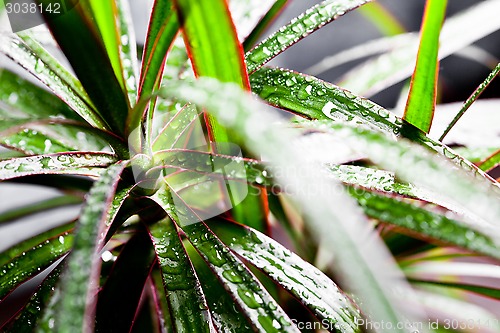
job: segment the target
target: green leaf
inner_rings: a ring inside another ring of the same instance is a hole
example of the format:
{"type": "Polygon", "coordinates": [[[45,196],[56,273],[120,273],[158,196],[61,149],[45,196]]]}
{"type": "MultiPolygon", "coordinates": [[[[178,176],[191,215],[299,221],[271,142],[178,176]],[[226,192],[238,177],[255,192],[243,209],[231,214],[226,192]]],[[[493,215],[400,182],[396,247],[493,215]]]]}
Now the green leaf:
{"type": "Polygon", "coordinates": [[[183,246],[176,227],[170,218],[168,217],[151,225],[148,229],[155,248],[156,255],[162,274],[165,294],[169,304],[170,312],[175,321],[176,330],[182,332],[209,332],[214,330],[210,313],[197,276],[183,246]]]}
{"type": "MultiPolygon", "coordinates": [[[[338,84],[347,89],[363,96],[369,97],[409,77],[414,69],[419,40],[416,36],[413,40],[409,40],[407,45],[397,48],[374,59],[369,60],[348,72],[339,80],[338,84]]],[[[495,15],[500,9],[500,4],[494,0],[488,0],[479,3],[447,19],[441,30],[439,59],[442,59],[456,52],[499,29],[500,24],[495,15]]]]}
{"type": "Polygon", "coordinates": [[[169,120],[156,137],[152,144],[152,151],[156,152],[167,149],[175,148],[181,137],[196,120],[199,120],[202,112],[197,110],[195,106],[187,104],[182,108],[169,120]]]}
{"type": "Polygon", "coordinates": [[[0,118],[20,118],[41,119],[51,117],[55,117],[59,118],[63,117],[67,119],[80,120],[82,119],[62,101],[52,94],[14,73],[6,69],[0,69],[0,118]]]}
{"type": "Polygon", "coordinates": [[[143,53],[143,55],[139,93],[140,97],[145,97],[151,95],[153,91],[159,87],[164,67],[165,60],[169,49],[174,41],[179,29],[179,25],[176,13],[173,8],[173,4],[171,0],[164,1],[156,0],[154,3],[148,28],[146,42],[143,53]]]}
{"type": "Polygon", "coordinates": [[[115,74],[123,90],[128,92],[129,102],[131,105],[135,104],[137,99],[137,84],[136,80],[137,62],[137,56],[135,35],[128,2],[121,0],[103,0],[101,1],[89,1],[89,5],[94,16],[96,25],[101,35],[101,37],[115,74]]]}
{"type": "Polygon", "coordinates": [[[4,180],[38,174],[68,174],[94,176],[98,176],[100,173],[99,169],[107,166],[116,161],[114,155],[106,153],[80,152],[63,153],[33,156],[16,158],[0,161],[0,180],[4,180]]]}
{"type": "Polygon", "coordinates": [[[176,6],[178,10],[179,20],[181,23],[186,46],[191,59],[194,71],[197,76],[204,76],[213,77],[225,82],[232,82],[236,83],[242,87],[249,87],[241,46],[238,41],[234,27],[227,6],[226,1],[218,0],[197,0],[193,1],[185,0],[175,0],[176,6]]]}
{"type": "Polygon", "coordinates": [[[164,288],[163,283],[163,278],[161,272],[157,267],[153,267],[153,269],[150,274],[151,280],[153,287],[152,293],[155,298],[155,314],[158,319],[158,330],[162,332],[168,332],[169,328],[173,327],[172,320],[170,313],[169,307],[164,288]]]}
{"type": "Polygon", "coordinates": [[[72,244],[73,236],[70,232],[75,223],[70,223],[44,232],[27,240],[21,242],[6,250],[0,254],[0,300],[3,300],[12,290],[25,281],[38,274],[44,269],[48,267],[58,259],[70,250],[72,244]]]}
{"type": "MultiPolygon", "coordinates": [[[[223,82],[232,82],[245,89],[250,89],[243,54],[243,49],[237,38],[236,33],[226,2],[222,0],[198,0],[194,1],[184,0],[175,0],[176,6],[178,10],[179,20],[182,26],[185,43],[196,76],[203,76],[216,78],[223,82]]],[[[264,204],[256,189],[248,187],[249,195],[238,205],[234,206],[233,213],[237,220],[265,231],[266,215],[264,204]]],[[[210,114],[207,118],[207,124],[210,140],[216,142],[232,142],[225,129],[210,114]]],[[[217,152],[223,154],[229,154],[223,150],[217,152]]]]}
{"type": "Polygon", "coordinates": [[[471,95],[464,103],[461,109],[447,127],[440,137],[438,141],[443,141],[446,136],[453,127],[474,102],[477,100],[482,93],[489,85],[498,74],[500,71],[500,62],[487,77],[476,89],[471,95]]]}
{"type": "MultiPolygon", "coordinates": [[[[236,86],[205,78],[194,83],[186,82],[172,82],[167,90],[161,90],[162,96],[188,100],[206,108],[226,126],[231,129],[234,140],[243,144],[255,153],[262,153],[270,159],[271,167],[280,171],[274,174],[281,176],[277,180],[278,184],[285,186],[294,194],[295,202],[300,203],[313,237],[324,244],[330,253],[344,253],[335,258],[336,270],[343,278],[342,282],[361,299],[365,309],[373,315],[374,320],[391,322],[395,328],[402,318],[400,310],[394,307],[392,289],[403,290],[399,295],[406,295],[410,290],[399,276],[397,268],[389,259],[389,255],[380,240],[373,233],[368,236],[366,226],[368,222],[352,200],[339,191],[335,191],[335,201],[326,195],[312,195],[304,188],[314,188],[316,193],[327,193],[336,185],[324,176],[324,172],[307,158],[306,154],[299,153],[289,145],[297,139],[298,132],[280,128],[274,124],[281,122],[281,118],[271,113],[236,86]],[[300,169],[301,177],[284,177],[287,171],[295,172],[300,169]],[[336,232],[331,232],[333,225],[336,232]],[[362,235],[369,237],[370,242],[362,235]]],[[[195,223],[193,228],[201,224],[195,223]]]]}
{"type": "Polygon", "coordinates": [[[369,217],[407,229],[419,235],[464,248],[468,250],[488,255],[495,258],[500,258],[500,250],[494,240],[488,234],[479,232],[471,228],[464,223],[433,211],[393,198],[376,193],[353,188],[349,188],[349,193],[358,200],[359,203],[369,217]]]}
{"type": "Polygon", "coordinates": [[[55,330],[64,332],[69,331],[73,332],[90,329],[94,326],[93,319],[85,320],[85,318],[93,318],[90,314],[94,311],[93,307],[96,301],[93,297],[98,287],[98,280],[101,260],[99,252],[102,247],[107,228],[110,228],[105,223],[108,217],[108,212],[112,204],[120,176],[127,162],[120,162],[107,168],[104,174],[93,185],[87,197],[75,231],[73,248],[58,286],[60,293],[60,299],[55,299],[44,315],[42,322],[37,331],[42,332],[51,332],[55,330]],[[84,316],[89,313],[89,317],[84,316]]]}
{"type": "MultiPolygon", "coordinates": [[[[86,92],[82,86],[80,81],[52,55],[38,42],[34,34],[28,31],[18,32],[17,34],[36,56],[36,58],[41,60],[47,66],[60,77],[60,79],[71,87],[78,95],[86,103],[93,109],[95,108],[86,92]]],[[[54,42],[53,47],[57,46],[54,42]]]]}
{"type": "Polygon", "coordinates": [[[414,72],[412,78],[407,102],[403,119],[407,121],[426,133],[429,132],[431,125],[436,102],[436,96],[438,76],[438,61],[439,39],[440,32],[446,13],[447,0],[427,0],[421,30],[420,44],[414,72]]]}
{"type": "Polygon", "coordinates": [[[394,173],[392,172],[363,167],[348,165],[328,166],[328,168],[334,178],[348,185],[358,186],[373,191],[379,191],[392,194],[397,194],[402,196],[421,200],[439,205],[460,214],[466,214],[460,205],[455,204],[451,201],[444,198],[436,192],[427,190],[423,187],[398,181],[394,173]]]}
{"type": "Polygon", "coordinates": [[[326,0],[309,9],[303,14],[295,18],[288,24],[259,44],[245,55],[248,72],[251,74],[257,70],[270,60],[303,38],[339,17],[369,1],[369,0],[326,0]]]}
{"type": "Polygon", "coordinates": [[[240,311],[235,305],[234,299],[228,294],[223,285],[200,255],[189,242],[185,242],[184,245],[199,277],[205,296],[207,300],[214,324],[219,332],[238,333],[247,333],[254,332],[244,315],[244,312],[240,311]]]}
{"type": "MultiPolygon", "coordinates": [[[[140,228],[126,244],[120,253],[106,282],[100,292],[96,310],[95,327],[95,332],[130,332],[132,326],[134,322],[136,313],[139,306],[141,297],[145,284],[154,261],[154,253],[150,238],[144,229],[140,228]]],[[[88,325],[93,324],[94,318],[88,318],[88,325]]]]}
{"type": "Polygon", "coordinates": [[[4,326],[0,330],[2,332],[31,333],[42,312],[48,303],[50,298],[53,294],[54,288],[59,278],[61,271],[60,264],[55,268],[53,269],[38,288],[35,293],[17,316],[13,318],[4,326]]]}
{"type": "MultiPolygon", "coordinates": [[[[73,9],[58,17],[56,13],[44,11],[46,22],[52,33],[71,65],[101,116],[111,127],[112,131],[118,134],[123,134],[125,126],[125,121],[129,108],[128,96],[115,75],[112,64],[106,52],[105,47],[93,23],[89,22],[87,14],[82,6],[75,6],[73,9]]],[[[59,3],[63,0],[36,0],[44,5],[59,3]]]]}
{"type": "Polygon", "coordinates": [[[319,122],[308,122],[305,128],[320,130],[328,133],[353,149],[363,153],[375,164],[383,168],[394,171],[399,178],[406,181],[416,183],[429,190],[434,191],[452,202],[461,206],[469,215],[464,221],[469,227],[487,234],[496,242],[500,241],[500,229],[495,221],[500,214],[500,190],[489,181],[485,179],[481,180],[473,177],[463,170],[456,168],[446,159],[427,150],[407,140],[394,141],[381,133],[372,132],[365,129],[317,121],[319,122]]]}
{"type": "Polygon", "coordinates": [[[272,239],[259,232],[243,226],[232,223],[226,223],[219,219],[207,225],[236,253],[263,271],[284,288],[290,292],[316,315],[323,323],[327,323],[327,327],[334,327],[341,332],[360,332],[356,321],[360,316],[359,311],[349,298],[322,272],[272,239]]]}
{"type": "Polygon", "coordinates": [[[402,24],[394,15],[381,4],[376,2],[373,2],[360,8],[359,13],[366,17],[383,35],[388,36],[393,36],[405,33],[406,31],[405,27],[402,24]]]}
{"type": "Polygon", "coordinates": [[[485,171],[489,171],[493,169],[497,166],[500,165],[500,150],[497,150],[480,164],[479,166],[481,170],[485,171]]]}
{"type": "MultiPolygon", "coordinates": [[[[274,19],[278,16],[288,2],[288,0],[275,0],[274,3],[260,19],[251,32],[246,37],[243,42],[243,47],[245,52],[249,51],[257,43],[259,38],[265,31],[269,26],[274,19]]],[[[256,3],[252,1],[249,2],[256,7],[251,8],[254,10],[261,9],[261,6],[255,6],[256,3]]],[[[234,22],[239,22],[236,18],[234,22]]]]}
{"type": "Polygon", "coordinates": [[[415,280],[411,280],[411,282],[417,285],[434,285],[466,291],[498,300],[500,300],[500,289],[496,288],[466,283],[454,282],[430,281],[415,279],[415,280]]]}
{"type": "Polygon", "coordinates": [[[457,154],[450,148],[430,138],[422,132],[411,128],[411,125],[405,124],[402,119],[367,99],[361,98],[346,90],[334,85],[311,76],[280,69],[262,68],[251,76],[252,91],[272,105],[290,111],[308,119],[329,120],[334,122],[351,123],[356,126],[365,126],[385,133],[390,136],[408,136],[414,141],[446,157],[480,181],[486,179],[489,183],[492,179],[474,165],[457,154]]]}
{"type": "Polygon", "coordinates": [[[8,223],[21,218],[35,214],[64,206],[80,204],[82,202],[82,198],[74,195],[63,195],[55,198],[47,199],[28,205],[10,209],[4,212],[0,212],[0,224],[8,223]]]}
{"type": "Polygon", "coordinates": [[[2,35],[0,38],[0,51],[27,70],[36,77],[92,126],[101,129],[107,129],[108,126],[98,113],[85,99],[82,94],[74,85],[77,85],[76,80],[63,70],[53,58],[44,53],[42,56],[47,58],[45,60],[37,55],[37,51],[41,53],[41,48],[34,51],[15,35],[2,35]]]}
{"type": "Polygon", "coordinates": [[[230,292],[235,301],[251,322],[255,329],[270,332],[298,332],[286,314],[279,306],[248,269],[211,231],[207,226],[182,200],[176,193],[164,187],[152,198],[159,203],[179,226],[184,230],[188,239],[223,284],[227,291],[230,292]]]}

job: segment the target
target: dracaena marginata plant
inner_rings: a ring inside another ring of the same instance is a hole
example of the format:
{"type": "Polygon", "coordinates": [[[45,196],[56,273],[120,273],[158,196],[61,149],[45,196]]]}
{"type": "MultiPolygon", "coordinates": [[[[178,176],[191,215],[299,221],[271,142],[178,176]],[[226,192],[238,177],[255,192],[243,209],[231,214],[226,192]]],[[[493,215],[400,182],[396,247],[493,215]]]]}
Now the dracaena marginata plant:
{"type": "MultiPolygon", "coordinates": [[[[0,71],[0,142],[4,147],[0,162],[0,179],[5,182],[57,188],[61,196],[0,212],[0,223],[5,224],[58,207],[81,204],[79,217],[20,242],[0,252],[0,302],[9,302],[11,292],[38,275],[31,299],[1,327],[4,332],[293,332],[325,329],[332,332],[424,332],[460,329],[467,331],[498,330],[496,319],[488,310],[462,298],[472,293],[498,299],[499,289],[478,279],[465,283],[461,277],[500,277],[495,261],[500,258],[500,196],[497,182],[486,173],[500,163],[499,152],[476,153],[464,143],[461,151],[475,157],[471,162],[442,143],[455,120],[438,140],[429,135],[436,103],[438,61],[500,28],[496,15],[500,9],[499,1],[487,0],[445,20],[446,0],[428,0],[420,35],[401,32],[346,51],[314,66],[312,72],[335,66],[345,61],[372,55],[362,66],[352,69],[337,86],[306,74],[265,66],[268,61],[324,25],[358,8],[382,28],[395,23],[383,16],[384,8],[364,0],[326,0],[314,6],[256,45],[258,38],[288,1],[208,0],[154,0],[144,45],[137,46],[127,0],[81,0],[62,15],[46,10],[42,13],[52,38],[29,31],[0,35],[0,51],[39,81],[45,89],[7,68],[0,71]],[[406,102],[402,118],[361,96],[369,96],[411,76],[411,85],[402,95],[406,102]],[[47,50],[67,58],[71,71],[47,50]],[[490,259],[481,263],[461,260],[473,256],[490,259]]],[[[457,120],[496,76],[498,65],[462,108],[456,108],[457,120]]],[[[64,0],[36,0],[41,9],[64,0]]]]}

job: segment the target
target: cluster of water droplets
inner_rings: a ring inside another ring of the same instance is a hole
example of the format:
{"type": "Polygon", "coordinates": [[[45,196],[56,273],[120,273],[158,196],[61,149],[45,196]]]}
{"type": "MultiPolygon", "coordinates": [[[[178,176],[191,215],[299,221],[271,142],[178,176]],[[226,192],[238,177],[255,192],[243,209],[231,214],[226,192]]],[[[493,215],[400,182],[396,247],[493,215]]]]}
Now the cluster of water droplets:
{"type": "Polygon", "coordinates": [[[246,54],[246,60],[249,73],[252,73],[273,57],[284,51],[287,48],[316,30],[340,16],[366,2],[366,0],[327,0],[309,9],[305,12],[291,21],[288,25],[284,26],[261,43],[252,50],[246,54]]]}
{"type": "Polygon", "coordinates": [[[305,305],[321,318],[328,320],[334,326],[343,326],[343,332],[356,331],[355,319],[359,317],[359,312],[351,302],[326,275],[316,268],[303,260],[280,244],[264,235],[253,231],[247,231],[244,237],[233,238],[231,248],[254,265],[263,270],[283,287],[296,296],[305,305]]]}

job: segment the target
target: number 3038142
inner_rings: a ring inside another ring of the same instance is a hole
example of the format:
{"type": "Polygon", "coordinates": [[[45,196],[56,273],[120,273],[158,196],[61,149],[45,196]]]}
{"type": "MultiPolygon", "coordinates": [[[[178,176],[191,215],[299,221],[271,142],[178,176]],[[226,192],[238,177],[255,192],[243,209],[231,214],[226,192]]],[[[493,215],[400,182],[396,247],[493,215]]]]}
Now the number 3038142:
{"type": "Polygon", "coordinates": [[[49,13],[60,14],[61,7],[61,3],[53,3],[55,4],[50,3],[45,5],[44,4],[28,3],[6,3],[5,6],[7,14],[24,14],[41,12],[41,13],[45,12],[49,13]]]}

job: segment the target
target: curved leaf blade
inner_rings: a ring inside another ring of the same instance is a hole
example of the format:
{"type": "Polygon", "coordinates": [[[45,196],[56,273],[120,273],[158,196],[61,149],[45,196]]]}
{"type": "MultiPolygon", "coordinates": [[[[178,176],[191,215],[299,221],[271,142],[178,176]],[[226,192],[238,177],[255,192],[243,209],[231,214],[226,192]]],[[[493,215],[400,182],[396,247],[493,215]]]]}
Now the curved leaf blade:
{"type": "Polygon", "coordinates": [[[107,168],[104,174],[94,184],[90,190],[80,216],[75,233],[73,247],[59,284],[60,299],[54,300],[45,313],[40,326],[37,331],[42,332],[49,332],[54,330],[63,331],[78,331],[92,329],[94,322],[92,314],[95,310],[94,292],[97,290],[101,259],[97,252],[103,245],[104,238],[108,227],[105,223],[108,217],[108,212],[112,204],[118,183],[126,162],[120,162],[107,168]]]}
{"type": "Polygon", "coordinates": [[[225,223],[220,219],[207,225],[236,253],[266,273],[275,281],[295,296],[317,316],[323,323],[328,323],[327,327],[334,327],[341,332],[359,332],[357,321],[360,315],[359,311],[349,298],[322,272],[272,239],[259,232],[243,226],[232,223],[225,223]]]}
{"type": "Polygon", "coordinates": [[[174,10],[172,0],[165,1],[155,0],[149,23],[146,41],[142,58],[142,65],[139,89],[139,96],[143,97],[151,95],[153,91],[159,87],[164,67],[165,60],[167,53],[174,41],[179,29],[179,25],[176,12],[174,10]]]}
{"type": "MultiPolygon", "coordinates": [[[[89,22],[88,16],[82,6],[76,6],[71,10],[57,18],[58,13],[43,12],[48,26],[92,101],[101,116],[109,125],[114,132],[120,134],[124,133],[126,116],[130,107],[127,95],[116,76],[113,67],[97,30],[93,23],[89,22]]],[[[35,0],[46,7],[48,4],[61,3],[61,0],[35,0]]]]}
{"type": "Polygon", "coordinates": [[[462,107],[457,114],[444,131],[440,137],[438,141],[443,141],[446,136],[453,127],[463,115],[469,108],[479,97],[500,72],[500,62],[492,71],[487,77],[476,89],[471,95],[464,103],[462,107]]]}
{"type": "Polygon", "coordinates": [[[214,330],[210,313],[197,276],[187,255],[174,223],[168,217],[148,227],[149,233],[154,245],[157,259],[162,273],[163,283],[172,318],[174,319],[175,327],[178,332],[210,332],[214,330]]]}
{"type": "Polygon", "coordinates": [[[72,244],[73,236],[70,232],[75,223],[70,223],[59,227],[49,230],[22,242],[6,250],[0,254],[0,299],[2,299],[20,284],[41,272],[41,270],[45,269],[70,250],[72,244]]]}
{"type": "Polygon", "coordinates": [[[251,74],[260,68],[271,59],[276,56],[301,39],[348,12],[366,3],[371,0],[327,0],[309,9],[303,14],[295,18],[288,24],[259,44],[250,51],[246,53],[245,57],[248,71],[251,74]]]}
{"type": "MultiPolygon", "coordinates": [[[[404,136],[446,157],[481,182],[485,180],[492,182],[491,178],[472,163],[463,158],[445,145],[430,138],[422,132],[414,129],[397,116],[374,103],[366,99],[357,96],[349,91],[311,76],[280,69],[262,68],[251,76],[252,91],[270,104],[309,119],[318,120],[329,120],[334,122],[351,123],[357,126],[365,126],[385,133],[390,136],[404,136]]],[[[490,184],[499,187],[496,182],[490,184]]]]}
{"type": "Polygon", "coordinates": [[[17,219],[24,218],[24,217],[64,206],[80,204],[82,202],[82,198],[74,195],[65,195],[54,198],[47,199],[31,204],[22,207],[14,208],[4,212],[0,212],[0,225],[6,223],[11,222],[17,219]]]}
{"type": "Polygon", "coordinates": [[[420,43],[415,69],[412,78],[407,102],[403,119],[407,121],[426,133],[428,133],[431,126],[436,100],[438,73],[438,60],[439,38],[440,32],[445,16],[447,0],[427,0],[422,25],[420,43]]]}
{"type": "Polygon", "coordinates": [[[35,293],[17,316],[13,318],[4,326],[0,328],[0,332],[8,332],[29,333],[33,331],[33,329],[53,294],[55,286],[59,278],[61,272],[60,263],[44,280],[35,293]]]}
{"type": "Polygon", "coordinates": [[[402,227],[421,235],[427,236],[433,239],[460,247],[472,251],[488,255],[495,258],[500,258],[500,251],[495,241],[488,234],[479,232],[469,227],[464,223],[435,212],[386,196],[372,192],[355,190],[355,188],[349,188],[349,193],[357,199],[367,215],[380,221],[402,227]]]}
{"type": "Polygon", "coordinates": [[[116,161],[115,155],[104,153],[82,152],[63,153],[33,156],[16,158],[0,161],[0,180],[4,180],[39,174],[68,174],[94,176],[98,176],[101,172],[97,168],[102,168],[107,166],[116,161]]]}
{"type": "MultiPolygon", "coordinates": [[[[100,129],[108,129],[108,125],[105,122],[93,107],[87,103],[78,90],[75,90],[75,82],[67,81],[70,74],[66,77],[61,68],[53,69],[50,62],[48,63],[41,58],[22,41],[17,36],[2,35],[0,38],[0,51],[24,68],[37,78],[43,83],[76,112],[91,125],[100,129]]],[[[48,59],[53,61],[53,58],[48,59]]]]}

